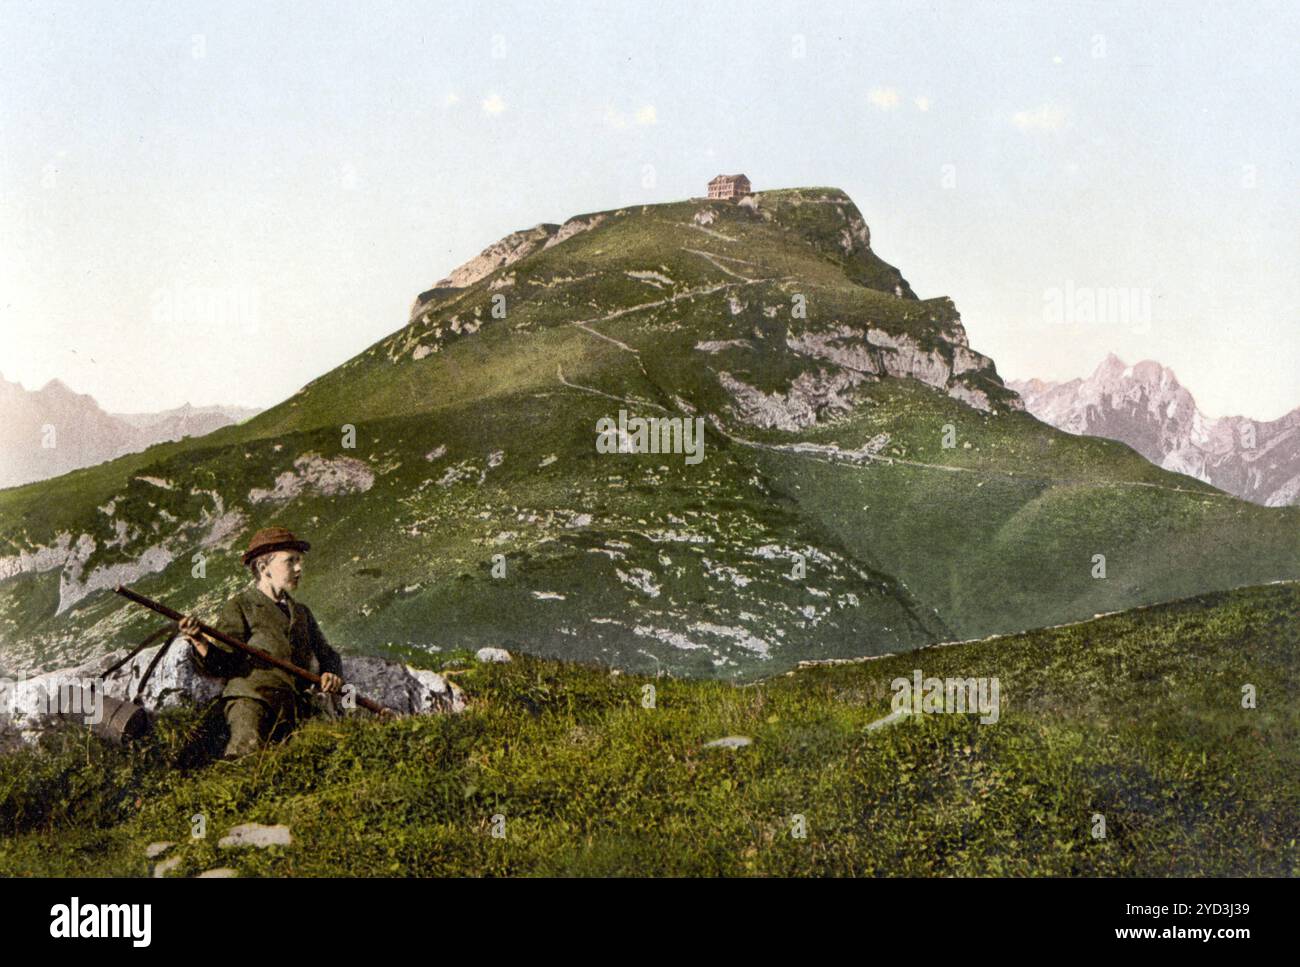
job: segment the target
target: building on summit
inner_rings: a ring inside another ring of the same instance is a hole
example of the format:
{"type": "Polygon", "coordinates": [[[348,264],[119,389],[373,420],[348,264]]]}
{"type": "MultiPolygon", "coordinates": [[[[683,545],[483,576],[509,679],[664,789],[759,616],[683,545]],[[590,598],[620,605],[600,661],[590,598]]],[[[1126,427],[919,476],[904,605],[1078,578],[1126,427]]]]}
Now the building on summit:
{"type": "Polygon", "coordinates": [[[719,174],[708,183],[708,198],[713,199],[728,199],[741,197],[751,192],[751,183],[745,174],[729,175],[719,174]]]}

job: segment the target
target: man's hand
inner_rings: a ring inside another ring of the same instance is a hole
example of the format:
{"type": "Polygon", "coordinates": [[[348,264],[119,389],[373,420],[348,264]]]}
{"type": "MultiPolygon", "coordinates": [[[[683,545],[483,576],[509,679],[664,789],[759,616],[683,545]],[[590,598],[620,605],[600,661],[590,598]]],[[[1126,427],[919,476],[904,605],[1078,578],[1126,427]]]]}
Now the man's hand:
{"type": "Polygon", "coordinates": [[[343,681],[341,677],[333,673],[326,672],[321,675],[320,688],[322,692],[327,694],[340,692],[343,685],[343,681]]]}
{"type": "Polygon", "coordinates": [[[183,616],[178,625],[179,633],[188,639],[198,654],[202,657],[206,657],[208,649],[208,644],[200,632],[198,619],[191,615],[183,616]]]}

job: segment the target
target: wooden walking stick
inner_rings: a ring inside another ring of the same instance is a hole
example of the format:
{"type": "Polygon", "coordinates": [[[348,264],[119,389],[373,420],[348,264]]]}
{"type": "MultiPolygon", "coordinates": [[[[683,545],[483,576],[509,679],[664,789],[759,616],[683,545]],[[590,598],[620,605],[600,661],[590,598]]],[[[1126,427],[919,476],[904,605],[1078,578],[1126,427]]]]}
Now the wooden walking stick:
{"type": "MultiPolygon", "coordinates": [[[[258,659],[320,686],[321,677],[256,647],[243,642],[200,621],[199,630],[205,636],[243,651],[258,659]]],[[[139,605],[178,622],[184,617],[180,612],[138,593],[126,586],[120,584],[115,587],[115,592],[139,605]]],[[[360,695],[355,695],[356,704],[376,714],[395,715],[394,711],[360,695]]]]}

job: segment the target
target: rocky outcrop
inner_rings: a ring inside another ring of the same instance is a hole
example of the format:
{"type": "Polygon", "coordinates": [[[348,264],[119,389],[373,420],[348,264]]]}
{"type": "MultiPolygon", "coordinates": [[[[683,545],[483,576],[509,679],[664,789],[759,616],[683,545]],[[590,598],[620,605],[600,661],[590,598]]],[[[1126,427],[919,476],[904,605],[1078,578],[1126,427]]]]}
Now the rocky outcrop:
{"type": "Polygon", "coordinates": [[[476,256],[455,269],[445,278],[439,280],[429,294],[460,289],[470,286],[498,270],[514,263],[538,250],[550,248],[582,232],[598,226],[605,220],[606,214],[573,217],[561,225],[542,223],[529,229],[511,233],[486,248],[476,256]]]}
{"type": "Polygon", "coordinates": [[[1191,393],[1180,384],[1172,370],[1151,359],[1131,366],[1111,353],[1088,378],[1059,383],[1035,379],[1009,382],[1034,416],[1066,432],[1122,441],[1160,467],[1200,479],[1244,499],[1267,506],[1300,504],[1300,407],[1274,421],[1258,421],[1239,416],[1209,418],[1200,412],[1191,393]]]}
{"type": "Polygon", "coordinates": [[[277,475],[273,489],[253,488],[247,498],[254,504],[266,502],[275,503],[285,502],[307,493],[334,496],[367,491],[373,486],[376,476],[368,465],[357,459],[341,456],[329,459],[310,452],[298,457],[294,463],[294,469],[277,475]]]}
{"type": "MultiPolygon", "coordinates": [[[[182,516],[157,517],[148,529],[138,522],[118,518],[120,493],[98,509],[105,518],[93,533],[60,532],[50,544],[34,546],[0,558],[0,582],[26,574],[59,571],[59,596],[55,614],[62,614],[95,591],[111,588],[119,583],[132,583],[144,576],[165,570],[180,554],[229,545],[248,523],[243,510],[228,509],[217,491],[191,490],[183,497],[190,509],[182,516]],[[97,552],[129,550],[129,559],[92,564],[97,552]]],[[[373,482],[373,472],[363,465],[349,475],[330,465],[329,470],[284,482],[285,487],[313,488],[312,493],[339,493],[368,488],[373,482]]],[[[172,491],[169,481],[142,475],[131,480],[127,490],[142,487],[172,491]]]]}
{"type": "MultiPolygon", "coordinates": [[[[79,601],[96,591],[110,589],[118,584],[135,582],[145,575],[161,572],[174,560],[175,554],[163,543],[155,544],[145,548],[132,560],[94,568],[88,574],[83,574],[86,561],[95,548],[93,540],[80,546],[85,555],[70,557],[60,575],[60,589],[59,602],[56,614],[62,614],[79,601]]],[[[82,541],[87,541],[88,535],[82,534],[82,541]]]]}
{"type": "Polygon", "coordinates": [[[787,391],[767,393],[747,384],[724,371],[718,374],[720,383],[731,396],[733,414],[740,423],[760,428],[796,431],[825,420],[834,414],[847,412],[855,406],[850,391],[865,378],[861,374],[846,370],[835,372],[819,371],[801,373],[790,385],[787,391]]]}
{"type": "Polygon", "coordinates": [[[555,234],[544,243],[543,248],[548,249],[563,242],[580,233],[596,227],[606,220],[606,215],[602,213],[589,216],[578,216],[571,218],[563,224],[555,234]]]}
{"type": "MultiPolygon", "coordinates": [[[[19,679],[0,679],[0,748],[12,748],[21,743],[32,743],[50,729],[63,727],[64,723],[49,714],[51,709],[69,709],[69,696],[81,696],[87,686],[101,687],[105,695],[122,700],[134,700],[141,680],[160,647],[167,649],[139,699],[150,715],[166,709],[209,702],[221,695],[224,682],[202,674],[193,660],[190,646],[180,639],[168,645],[146,649],[105,679],[104,672],[126,656],[123,649],[79,665],[19,679]]],[[[343,677],[360,694],[400,714],[440,714],[462,712],[467,705],[463,691],[443,675],[374,657],[343,656],[343,677]]],[[[341,700],[318,697],[319,702],[331,702],[333,714],[344,714],[341,700]]]]}
{"type": "MultiPolygon", "coordinates": [[[[486,248],[476,256],[458,267],[428,290],[419,294],[414,301],[410,314],[412,320],[431,302],[452,296],[495,272],[512,264],[535,252],[553,247],[576,235],[596,227],[606,220],[607,213],[571,217],[561,225],[542,223],[532,228],[511,233],[486,248]]],[[[513,285],[513,279],[505,279],[490,288],[501,288],[513,285]]]]}
{"type": "Polygon", "coordinates": [[[560,225],[543,223],[526,230],[511,233],[486,248],[478,255],[455,269],[445,278],[436,283],[436,289],[463,288],[472,285],[498,269],[509,265],[544,246],[560,229],[560,225]]]}
{"type": "MultiPolygon", "coordinates": [[[[854,408],[852,389],[866,379],[886,377],[915,380],[934,387],[965,404],[983,412],[1022,409],[1021,400],[1003,386],[989,358],[968,348],[960,323],[947,326],[953,342],[937,341],[928,349],[910,335],[871,328],[838,324],[828,329],[786,334],[786,345],[792,352],[828,365],[799,375],[784,392],[764,393],[723,371],[718,378],[733,400],[733,414],[742,422],[755,427],[795,431],[854,408]]],[[[696,344],[696,349],[715,353],[739,344],[735,340],[696,344]]]]}
{"type": "Polygon", "coordinates": [[[806,332],[796,335],[787,335],[786,345],[795,352],[813,358],[823,360],[853,371],[879,376],[884,371],[877,353],[872,350],[866,330],[843,325],[821,332],[806,332]]]}

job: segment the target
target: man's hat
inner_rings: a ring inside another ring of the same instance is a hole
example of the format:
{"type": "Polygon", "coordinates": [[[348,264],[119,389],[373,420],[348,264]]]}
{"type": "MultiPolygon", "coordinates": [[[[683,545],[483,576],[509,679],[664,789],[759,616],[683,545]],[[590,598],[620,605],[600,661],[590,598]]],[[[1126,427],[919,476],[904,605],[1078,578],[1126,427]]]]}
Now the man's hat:
{"type": "Polygon", "coordinates": [[[310,543],[297,539],[288,529],[281,527],[270,527],[257,531],[251,539],[242,560],[245,567],[256,557],[279,550],[291,549],[305,552],[310,549],[310,543]]]}

